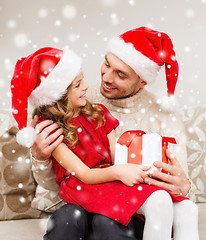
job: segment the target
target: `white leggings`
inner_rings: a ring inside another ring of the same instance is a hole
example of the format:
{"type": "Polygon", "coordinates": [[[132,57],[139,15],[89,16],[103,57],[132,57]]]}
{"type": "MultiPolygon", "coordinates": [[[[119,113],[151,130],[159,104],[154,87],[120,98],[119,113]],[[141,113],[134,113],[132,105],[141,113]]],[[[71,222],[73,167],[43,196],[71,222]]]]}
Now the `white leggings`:
{"type": "Polygon", "coordinates": [[[145,224],[143,236],[143,240],[171,240],[172,225],[173,227],[173,240],[199,240],[198,229],[198,209],[195,203],[189,200],[185,200],[180,202],[173,203],[169,193],[163,190],[158,190],[150,195],[143,205],[138,209],[137,213],[145,216],[145,224]]]}

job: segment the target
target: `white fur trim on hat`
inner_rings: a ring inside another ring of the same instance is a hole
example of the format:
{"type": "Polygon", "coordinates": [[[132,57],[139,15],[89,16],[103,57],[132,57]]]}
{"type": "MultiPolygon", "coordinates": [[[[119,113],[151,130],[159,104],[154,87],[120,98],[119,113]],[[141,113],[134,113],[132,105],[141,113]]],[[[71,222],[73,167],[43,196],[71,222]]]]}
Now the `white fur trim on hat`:
{"type": "Polygon", "coordinates": [[[178,102],[174,95],[170,96],[164,96],[160,99],[157,100],[157,102],[164,111],[169,112],[173,112],[176,108],[178,106],[178,102]]]}
{"type": "Polygon", "coordinates": [[[65,50],[63,55],[56,66],[54,68],[51,72],[41,83],[36,89],[34,89],[29,98],[31,104],[37,107],[46,105],[50,105],[54,103],[63,97],[67,90],[67,88],[81,71],[82,59],[75,53],[71,50],[65,50]]]}
{"type": "Polygon", "coordinates": [[[147,83],[149,83],[153,82],[156,78],[160,69],[160,66],[156,63],[145,56],[140,52],[136,50],[132,44],[133,43],[125,43],[124,40],[118,37],[113,37],[108,43],[107,50],[112,53],[118,57],[132,68],[140,77],[143,80],[147,83]]]}
{"type": "Polygon", "coordinates": [[[25,127],[27,128],[24,128],[18,131],[16,137],[17,143],[19,143],[19,144],[29,148],[30,147],[32,146],[36,139],[36,133],[34,128],[30,127],[25,127]]]}

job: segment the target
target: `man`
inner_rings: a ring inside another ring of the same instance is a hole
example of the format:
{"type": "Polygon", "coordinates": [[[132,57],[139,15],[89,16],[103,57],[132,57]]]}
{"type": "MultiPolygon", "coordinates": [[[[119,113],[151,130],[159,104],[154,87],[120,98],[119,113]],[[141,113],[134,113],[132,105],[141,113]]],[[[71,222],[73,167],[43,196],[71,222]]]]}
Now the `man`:
{"type": "MultiPolygon", "coordinates": [[[[131,129],[139,129],[143,130],[147,133],[156,132],[163,136],[174,136],[178,144],[174,149],[174,154],[168,154],[170,165],[159,162],[153,163],[156,167],[161,168],[170,174],[166,174],[158,171],[154,171],[151,178],[149,177],[145,179],[145,183],[162,187],[170,191],[177,196],[187,196],[192,198],[193,186],[188,178],[187,159],[185,146],[184,129],[179,115],[175,112],[168,112],[168,108],[174,108],[174,101],[172,101],[178,76],[178,67],[172,43],[169,37],[164,33],[141,27],[127,32],[111,40],[108,45],[108,51],[101,69],[102,80],[99,94],[99,88],[95,87],[91,89],[89,101],[103,103],[120,122],[120,124],[116,130],[118,136],[126,130],[131,129]],[[168,99],[159,101],[155,96],[144,89],[145,85],[154,81],[162,64],[165,65],[168,99]]],[[[135,217],[131,220],[130,224],[126,227],[103,216],[95,214],[89,214],[85,210],[78,206],[66,204],[55,212],[49,222],[47,233],[44,239],[84,239],[88,234],[88,229],[92,228],[96,239],[142,239],[142,226],[135,217]]],[[[49,121],[44,121],[36,126],[38,132],[37,139],[31,150],[33,157],[39,160],[33,160],[34,168],[34,174],[39,184],[48,189],[52,189],[53,179],[51,173],[52,165],[49,159],[52,152],[59,143],[63,140],[62,131],[56,124],[53,124],[49,121]],[[40,164],[45,167],[43,171],[38,171],[40,164]],[[58,128],[52,135],[50,133],[58,128]]],[[[35,126],[37,119],[35,118],[32,125],[35,126]]]]}

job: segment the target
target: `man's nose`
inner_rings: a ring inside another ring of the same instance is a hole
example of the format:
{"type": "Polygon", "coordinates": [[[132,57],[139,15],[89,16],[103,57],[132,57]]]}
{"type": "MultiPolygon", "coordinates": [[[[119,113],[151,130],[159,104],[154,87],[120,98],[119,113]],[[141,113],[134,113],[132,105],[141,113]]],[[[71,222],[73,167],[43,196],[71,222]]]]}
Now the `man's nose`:
{"type": "Polygon", "coordinates": [[[112,83],[114,78],[114,74],[113,74],[112,70],[107,70],[103,75],[103,81],[110,83],[112,83]]]}

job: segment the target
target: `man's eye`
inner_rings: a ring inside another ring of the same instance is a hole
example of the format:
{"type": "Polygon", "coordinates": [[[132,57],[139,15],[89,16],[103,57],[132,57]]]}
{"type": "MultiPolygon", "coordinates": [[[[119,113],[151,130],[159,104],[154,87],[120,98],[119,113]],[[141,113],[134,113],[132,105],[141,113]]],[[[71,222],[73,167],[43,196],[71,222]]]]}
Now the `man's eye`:
{"type": "Polygon", "coordinates": [[[80,83],[79,83],[74,87],[77,88],[80,86],[80,83]]]}
{"type": "Polygon", "coordinates": [[[108,67],[110,67],[110,65],[106,62],[105,61],[105,66],[108,67]]]}
{"type": "Polygon", "coordinates": [[[122,79],[125,79],[125,76],[119,73],[118,72],[118,77],[122,79]]]}

